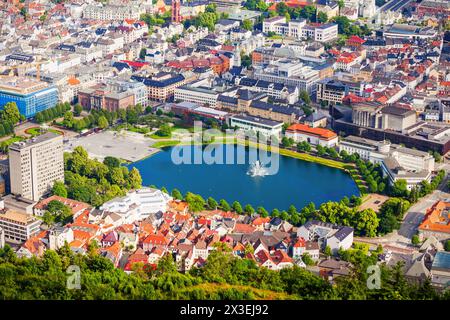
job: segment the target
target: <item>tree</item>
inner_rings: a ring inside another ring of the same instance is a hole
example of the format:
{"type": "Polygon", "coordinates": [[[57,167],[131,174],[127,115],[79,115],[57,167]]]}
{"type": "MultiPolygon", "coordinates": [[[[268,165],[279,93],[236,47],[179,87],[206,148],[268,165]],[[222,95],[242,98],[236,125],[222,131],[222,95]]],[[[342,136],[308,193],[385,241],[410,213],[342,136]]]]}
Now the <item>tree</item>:
{"type": "Polygon", "coordinates": [[[306,19],[310,21],[314,21],[315,20],[316,12],[316,8],[312,5],[306,5],[302,10],[300,14],[301,17],[306,19]]]}
{"type": "Polygon", "coordinates": [[[234,211],[239,214],[242,214],[243,210],[241,205],[238,201],[234,201],[232,205],[233,211],[234,211]]]}
{"type": "Polygon", "coordinates": [[[445,251],[450,252],[450,240],[446,240],[444,246],[445,251]]]}
{"type": "MultiPolygon", "coordinates": [[[[74,124],[74,117],[72,112],[68,111],[66,111],[64,115],[63,125],[67,128],[72,128],[74,124]]],[[[38,121],[37,119],[36,117],[36,121],[38,121]]]]}
{"type": "Polygon", "coordinates": [[[44,215],[43,219],[45,219],[44,222],[48,223],[49,221],[50,225],[54,222],[66,224],[72,220],[72,212],[70,208],[66,205],[65,206],[62,202],[55,200],[51,200],[47,205],[47,209],[44,215]]]}
{"type": "Polygon", "coordinates": [[[264,207],[260,206],[257,209],[257,213],[262,217],[264,217],[262,218],[268,217],[269,213],[268,212],[264,207]]]}
{"type": "Polygon", "coordinates": [[[74,112],[73,112],[75,116],[78,116],[76,117],[80,116],[83,109],[81,105],[80,104],[76,104],[74,107],[74,112]]]}
{"type": "Polygon", "coordinates": [[[138,114],[134,108],[130,107],[126,109],[126,122],[130,124],[136,124],[138,121],[138,114]]]}
{"type": "Polygon", "coordinates": [[[21,117],[20,113],[17,106],[15,102],[9,102],[4,105],[2,110],[0,112],[0,121],[1,123],[5,122],[9,122],[13,124],[14,125],[20,121],[21,117]]]}
{"type": "Polygon", "coordinates": [[[320,11],[317,15],[317,22],[322,23],[326,23],[328,21],[328,17],[326,13],[322,11],[320,11]]]}
{"type": "Polygon", "coordinates": [[[391,189],[391,192],[392,196],[397,197],[403,197],[407,196],[408,192],[407,187],[407,183],[405,179],[400,179],[396,181],[395,181],[391,189]]]}
{"type": "Polygon", "coordinates": [[[302,255],[302,261],[308,266],[314,265],[315,264],[309,253],[308,254],[307,252],[302,255]]]}
{"type": "Polygon", "coordinates": [[[252,64],[252,60],[250,56],[243,53],[243,50],[241,53],[241,65],[246,68],[248,69],[252,64]]]}
{"type": "Polygon", "coordinates": [[[207,200],[208,206],[209,209],[213,210],[217,209],[218,205],[217,201],[211,197],[210,196],[207,200]]]}
{"type": "Polygon", "coordinates": [[[171,127],[167,124],[162,124],[159,129],[155,134],[162,137],[170,137],[171,135],[171,127]]]}
{"type": "Polygon", "coordinates": [[[327,245],[324,251],[324,253],[327,257],[331,257],[332,256],[332,252],[330,246],[327,245]]]}
{"type": "Polygon", "coordinates": [[[219,203],[220,203],[219,205],[222,210],[227,211],[227,212],[231,210],[231,208],[227,201],[223,199],[221,199],[219,203]]]}
{"type": "Polygon", "coordinates": [[[193,212],[198,212],[203,210],[205,205],[205,202],[203,198],[199,195],[194,194],[190,192],[188,192],[185,197],[185,201],[188,203],[190,211],[193,212]]]}
{"type": "Polygon", "coordinates": [[[102,129],[104,129],[108,127],[109,125],[108,121],[105,116],[100,116],[98,119],[97,124],[98,122],[98,127],[102,129]]]}
{"type": "Polygon", "coordinates": [[[277,11],[278,15],[283,16],[287,13],[288,13],[288,6],[283,2],[279,2],[276,6],[276,13],[277,11]]]}
{"type": "Polygon", "coordinates": [[[246,30],[251,31],[253,30],[253,25],[252,21],[248,19],[244,19],[242,23],[242,28],[246,30]]]}
{"type": "Polygon", "coordinates": [[[412,236],[411,241],[412,244],[418,246],[416,245],[420,244],[420,240],[418,235],[416,234],[412,236]]]}
{"type": "Polygon", "coordinates": [[[311,99],[309,93],[307,91],[303,90],[299,92],[299,98],[307,105],[309,105],[311,103],[311,99]]]}
{"type": "Polygon", "coordinates": [[[109,168],[119,168],[121,163],[119,159],[111,156],[106,156],[103,161],[103,165],[104,164],[109,168]]]}
{"type": "Polygon", "coordinates": [[[63,182],[59,181],[55,181],[52,188],[52,195],[56,195],[62,197],[67,198],[68,194],[67,190],[63,182]]]}
{"type": "Polygon", "coordinates": [[[249,204],[247,204],[244,209],[244,212],[248,215],[252,215],[255,211],[253,207],[249,204]]]}
{"type": "Polygon", "coordinates": [[[183,199],[183,197],[181,193],[178,189],[174,188],[176,189],[173,189],[171,194],[174,199],[181,200],[183,199]]]}
{"type": "Polygon", "coordinates": [[[136,167],[133,167],[129,173],[128,177],[128,181],[131,188],[134,189],[138,189],[142,187],[142,178],[139,171],[136,167]]]}

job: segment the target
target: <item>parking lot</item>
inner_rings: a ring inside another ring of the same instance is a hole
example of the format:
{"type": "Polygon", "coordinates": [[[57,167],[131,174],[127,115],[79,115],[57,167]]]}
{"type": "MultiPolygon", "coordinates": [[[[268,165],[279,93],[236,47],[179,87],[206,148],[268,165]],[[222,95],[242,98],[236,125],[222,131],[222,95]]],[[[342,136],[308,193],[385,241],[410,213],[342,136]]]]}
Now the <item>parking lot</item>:
{"type": "Polygon", "coordinates": [[[125,131],[120,132],[110,131],[104,131],[99,133],[94,133],[84,137],[71,137],[65,144],[65,151],[72,151],[76,146],[81,146],[88,151],[90,157],[99,159],[101,161],[107,156],[111,156],[131,162],[134,162],[149,156],[160,150],[149,146],[155,141],[141,134],[125,131]]]}

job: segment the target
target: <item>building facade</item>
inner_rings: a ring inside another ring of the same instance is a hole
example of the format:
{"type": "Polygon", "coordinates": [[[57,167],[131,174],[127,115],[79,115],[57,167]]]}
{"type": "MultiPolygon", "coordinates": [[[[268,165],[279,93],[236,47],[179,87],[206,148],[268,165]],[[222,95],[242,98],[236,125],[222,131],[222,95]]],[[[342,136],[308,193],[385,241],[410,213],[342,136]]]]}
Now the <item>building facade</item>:
{"type": "Polygon", "coordinates": [[[5,210],[2,212],[0,212],[0,228],[3,229],[4,235],[4,239],[7,240],[17,242],[23,242],[27,240],[31,237],[36,235],[40,230],[40,225],[42,221],[35,218],[31,215],[23,213],[10,210],[5,210]]]}
{"type": "Polygon", "coordinates": [[[48,132],[29,140],[12,144],[9,149],[9,157],[11,193],[37,202],[41,197],[50,191],[55,181],[64,181],[63,137],[64,136],[48,132]]]}
{"type": "Polygon", "coordinates": [[[0,79],[0,106],[4,106],[7,102],[12,102],[16,103],[20,113],[27,118],[32,118],[37,113],[45,110],[54,107],[58,101],[58,89],[54,86],[50,86],[44,82],[33,80],[28,80],[17,77],[11,77],[7,78],[0,79]]]}

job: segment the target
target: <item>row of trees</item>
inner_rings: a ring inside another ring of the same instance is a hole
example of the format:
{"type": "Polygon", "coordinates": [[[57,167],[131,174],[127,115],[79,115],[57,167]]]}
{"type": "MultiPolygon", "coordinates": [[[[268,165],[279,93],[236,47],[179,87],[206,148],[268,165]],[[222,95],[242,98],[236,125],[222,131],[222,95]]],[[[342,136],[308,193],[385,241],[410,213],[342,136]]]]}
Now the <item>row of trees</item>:
{"type": "Polygon", "coordinates": [[[71,106],[70,103],[66,102],[64,103],[58,103],[55,107],[47,109],[43,111],[36,113],[35,117],[35,121],[40,124],[42,123],[51,121],[55,119],[63,116],[67,111],[71,110],[71,106]]]}
{"type": "Polygon", "coordinates": [[[133,264],[133,274],[126,274],[122,269],[115,269],[113,264],[106,258],[98,254],[94,246],[90,246],[88,255],[75,254],[67,245],[57,251],[47,250],[41,258],[18,258],[9,246],[0,249],[0,299],[9,300],[40,299],[65,300],[70,299],[74,300],[97,299],[102,300],[125,299],[144,299],[148,300],[173,299],[246,299],[265,298],[261,294],[261,289],[275,297],[287,299],[306,299],[310,300],[325,299],[399,300],[418,299],[450,299],[450,291],[438,292],[433,289],[428,280],[421,284],[408,283],[404,278],[401,263],[392,268],[381,264],[381,289],[372,291],[367,285],[367,279],[370,275],[364,267],[375,259],[362,248],[338,253],[343,259],[347,259],[355,265],[354,272],[350,276],[337,278],[334,286],[321,277],[299,267],[288,268],[278,271],[258,267],[254,261],[233,256],[225,246],[217,246],[217,250],[212,251],[203,267],[195,268],[184,274],[178,272],[172,256],[168,255],[161,259],[155,268],[150,268],[142,263],[133,264]],[[67,269],[72,265],[78,266],[81,270],[80,281],[81,290],[73,290],[67,287],[67,269]]]}
{"type": "Polygon", "coordinates": [[[57,189],[53,188],[54,194],[62,196],[68,196],[69,198],[85,202],[97,207],[109,200],[115,197],[124,195],[128,190],[142,187],[142,179],[138,170],[134,168],[130,170],[126,167],[122,166],[119,159],[111,157],[106,157],[102,163],[97,160],[89,159],[86,150],[79,146],[72,152],[64,154],[65,172],[65,191],[59,184],[57,189]]]}
{"type": "Polygon", "coordinates": [[[98,110],[94,109],[91,110],[89,115],[81,119],[75,119],[74,114],[70,111],[66,111],[64,115],[64,119],[62,125],[67,128],[72,130],[81,131],[88,128],[98,127],[104,129],[120,121],[129,124],[134,124],[138,123],[139,116],[145,112],[141,104],[136,104],[138,105],[128,107],[127,109],[120,109],[117,111],[110,111],[102,109],[98,110]]]}

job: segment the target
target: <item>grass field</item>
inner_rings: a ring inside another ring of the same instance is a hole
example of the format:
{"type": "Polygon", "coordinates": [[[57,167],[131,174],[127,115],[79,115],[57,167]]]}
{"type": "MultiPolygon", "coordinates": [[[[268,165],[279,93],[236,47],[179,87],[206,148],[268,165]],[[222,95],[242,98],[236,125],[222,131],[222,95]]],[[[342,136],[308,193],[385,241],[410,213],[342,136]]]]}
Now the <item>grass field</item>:
{"type": "MultiPolygon", "coordinates": [[[[33,127],[25,130],[26,135],[27,134],[30,134],[32,136],[36,136],[41,134],[41,128],[39,127],[33,127]]],[[[47,129],[48,132],[52,132],[56,134],[62,135],[64,133],[61,131],[57,130],[51,128],[47,129]]]]}

